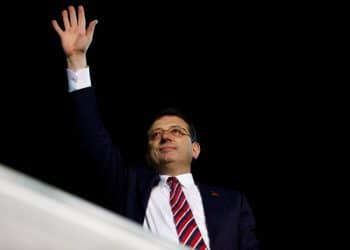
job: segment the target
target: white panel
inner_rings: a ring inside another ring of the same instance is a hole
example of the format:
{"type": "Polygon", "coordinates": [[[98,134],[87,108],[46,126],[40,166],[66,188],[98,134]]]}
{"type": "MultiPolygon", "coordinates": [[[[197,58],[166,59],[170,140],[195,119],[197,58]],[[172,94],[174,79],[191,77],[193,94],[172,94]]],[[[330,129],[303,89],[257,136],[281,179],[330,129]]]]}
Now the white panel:
{"type": "Polygon", "coordinates": [[[187,249],[147,232],[139,225],[82,199],[4,166],[0,164],[0,249],[9,250],[31,249],[54,250],[110,250],[123,249],[127,250],[142,249],[150,249],[154,250],[163,249],[187,249]]]}

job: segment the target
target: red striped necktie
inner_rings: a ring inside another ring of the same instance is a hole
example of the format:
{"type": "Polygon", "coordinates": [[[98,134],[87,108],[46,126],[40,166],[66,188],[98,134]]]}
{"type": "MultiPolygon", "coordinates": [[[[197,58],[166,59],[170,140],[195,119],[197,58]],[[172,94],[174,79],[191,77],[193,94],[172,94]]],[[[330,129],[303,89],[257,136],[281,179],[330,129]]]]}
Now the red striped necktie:
{"type": "Polygon", "coordinates": [[[182,189],[181,185],[176,177],[170,177],[167,179],[167,183],[170,187],[170,204],[174,217],[174,221],[179,239],[182,244],[189,246],[194,249],[205,250],[207,249],[206,245],[203,239],[192,212],[187,201],[184,193],[182,189]]]}

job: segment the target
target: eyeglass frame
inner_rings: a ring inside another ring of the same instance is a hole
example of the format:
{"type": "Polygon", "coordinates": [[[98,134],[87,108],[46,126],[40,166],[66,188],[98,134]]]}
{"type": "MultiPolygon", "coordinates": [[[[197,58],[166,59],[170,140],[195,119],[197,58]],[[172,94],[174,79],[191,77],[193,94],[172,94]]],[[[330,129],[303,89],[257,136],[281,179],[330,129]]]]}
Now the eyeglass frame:
{"type": "Polygon", "coordinates": [[[152,131],[148,131],[147,136],[148,140],[153,141],[161,139],[161,138],[164,134],[165,133],[170,133],[170,135],[176,138],[179,138],[184,136],[188,136],[192,139],[190,140],[193,141],[191,133],[186,129],[182,127],[177,125],[172,125],[174,126],[171,126],[167,129],[158,128],[152,131]],[[156,132],[160,131],[159,137],[160,138],[156,139],[157,136],[153,134],[156,132]],[[173,129],[173,132],[180,132],[180,134],[178,135],[173,134],[172,131],[173,129]]]}

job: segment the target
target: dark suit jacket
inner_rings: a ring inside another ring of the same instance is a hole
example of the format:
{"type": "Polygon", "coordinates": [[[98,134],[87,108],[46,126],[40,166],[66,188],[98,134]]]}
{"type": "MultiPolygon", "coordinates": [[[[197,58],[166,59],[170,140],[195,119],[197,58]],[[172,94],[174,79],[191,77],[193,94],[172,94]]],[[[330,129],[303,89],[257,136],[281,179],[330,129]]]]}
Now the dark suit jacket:
{"type": "MultiPolygon", "coordinates": [[[[104,188],[108,198],[108,208],[119,214],[123,215],[132,220],[142,224],[145,216],[145,212],[152,188],[159,180],[159,175],[151,169],[146,167],[136,168],[125,167],[121,156],[117,146],[112,143],[111,138],[101,122],[97,109],[96,100],[93,87],[89,87],[72,93],[77,127],[80,139],[81,146],[95,162],[99,167],[99,172],[103,179],[104,188]]],[[[244,195],[239,192],[215,187],[211,187],[197,183],[201,194],[205,213],[207,227],[210,240],[210,248],[214,250],[237,250],[258,249],[258,245],[255,233],[255,223],[252,212],[244,195]]]]}

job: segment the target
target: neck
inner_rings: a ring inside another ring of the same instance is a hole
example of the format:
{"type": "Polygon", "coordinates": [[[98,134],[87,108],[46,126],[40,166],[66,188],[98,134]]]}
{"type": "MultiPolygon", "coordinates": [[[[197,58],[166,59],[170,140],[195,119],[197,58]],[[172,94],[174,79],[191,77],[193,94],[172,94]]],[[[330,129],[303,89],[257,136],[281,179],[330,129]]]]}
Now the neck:
{"type": "Polygon", "coordinates": [[[160,174],[164,175],[175,176],[188,173],[191,173],[191,168],[189,164],[189,166],[185,165],[180,165],[168,163],[161,166],[158,166],[157,168],[160,174]]]}

